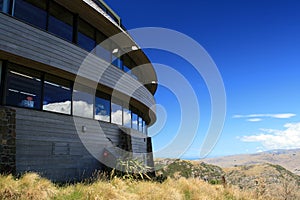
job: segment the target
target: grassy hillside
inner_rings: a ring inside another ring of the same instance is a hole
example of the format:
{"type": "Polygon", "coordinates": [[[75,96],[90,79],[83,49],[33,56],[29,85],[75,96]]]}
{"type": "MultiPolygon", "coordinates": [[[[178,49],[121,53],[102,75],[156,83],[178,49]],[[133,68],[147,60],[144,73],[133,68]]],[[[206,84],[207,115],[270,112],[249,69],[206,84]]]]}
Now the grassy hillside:
{"type": "Polygon", "coordinates": [[[36,174],[29,173],[19,179],[15,179],[11,176],[0,176],[0,199],[5,200],[20,199],[24,200],[41,199],[39,200],[48,199],[59,200],[88,199],[101,199],[105,200],[109,199],[124,200],[128,199],[132,200],[137,199],[148,200],[186,200],[191,199],[196,200],[204,199],[211,200],[216,199],[222,200],[255,199],[266,199],[262,196],[259,196],[254,192],[241,191],[232,187],[225,188],[220,185],[211,185],[198,179],[192,179],[180,178],[176,180],[172,179],[169,179],[162,183],[143,181],[123,180],[115,177],[112,181],[100,180],[90,184],[80,183],[72,185],[62,186],[58,186],[45,179],[42,178],[36,174]]]}
{"type": "Polygon", "coordinates": [[[107,176],[100,176],[92,181],[74,184],[57,185],[45,179],[34,173],[28,173],[18,179],[10,175],[6,176],[0,175],[0,200],[7,200],[16,199],[27,200],[42,199],[64,200],[83,199],[88,200],[101,199],[105,200],[110,199],[122,200],[131,199],[154,200],[158,199],[173,200],[200,200],[205,199],[210,200],[245,200],[258,199],[281,200],[291,200],[300,199],[300,177],[290,172],[284,168],[278,165],[266,164],[234,167],[222,169],[220,167],[206,164],[202,162],[195,162],[179,160],[166,159],[157,161],[161,168],[158,173],[169,178],[161,183],[156,181],[151,181],[116,178],[108,179],[107,176]],[[227,183],[218,184],[221,177],[225,177],[227,183]]]}
{"type": "Polygon", "coordinates": [[[202,162],[197,162],[175,159],[159,159],[155,161],[156,170],[157,168],[156,174],[177,179],[178,178],[182,177],[187,178],[196,178],[204,180],[206,180],[211,183],[220,183],[222,180],[222,176],[226,175],[225,174],[224,171],[220,167],[202,162]]]}

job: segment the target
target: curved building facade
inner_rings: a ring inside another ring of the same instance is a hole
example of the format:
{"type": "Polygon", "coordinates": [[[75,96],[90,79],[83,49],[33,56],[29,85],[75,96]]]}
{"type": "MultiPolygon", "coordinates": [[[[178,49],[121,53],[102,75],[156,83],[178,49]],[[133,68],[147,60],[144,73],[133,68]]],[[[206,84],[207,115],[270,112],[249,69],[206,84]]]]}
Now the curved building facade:
{"type": "Polygon", "coordinates": [[[131,157],[139,159],[149,166],[153,165],[151,138],[147,136],[147,128],[156,121],[154,96],[157,86],[157,76],[148,58],[122,26],[120,17],[113,12],[102,0],[0,0],[0,51],[1,105],[0,109],[1,153],[0,167],[2,172],[20,174],[30,171],[35,171],[55,181],[81,180],[90,176],[97,170],[104,170],[107,165],[106,161],[120,158],[119,151],[130,152],[131,157]]]}

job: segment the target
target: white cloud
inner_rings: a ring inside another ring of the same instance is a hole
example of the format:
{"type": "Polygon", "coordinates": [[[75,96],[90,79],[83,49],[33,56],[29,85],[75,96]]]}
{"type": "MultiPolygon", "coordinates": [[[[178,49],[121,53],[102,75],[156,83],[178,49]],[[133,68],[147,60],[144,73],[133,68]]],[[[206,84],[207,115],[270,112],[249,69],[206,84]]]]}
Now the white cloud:
{"type": "Polygon", "coordinates": [[[296,123],[289,123],[284,125],[285,130],[265,129],[261,129],[261,133],[254,135],[246,136],[244,136],[240,139],[244,142],[256,142],[261,143],[264,148],[268,150],[273,149],[285,149],[300,148],[300,122],[296,123]]]}
{"type": "Polygon", "coordinates": [[[233,118],[246,118],[247,121],[252,122],[256,122],[261,121],[265,118],[269,118],[282,119],[288,119],[293,117],[297,115],[296,114],[290,113],[282,113],[278,114],[258,114],[242,115],[234,115],[233,118]]]}
{"type": "Polygon", "coordinates": [[[252,122],[258,122],[264,120],[261,118],[250,118],[248,119],[247,120],[247,121],[252,122]]]}
{"type": "MultiPolygon", "coordinates": [[[[90,118],[93,118],[93,104],[88,104],[87,102],[83,101],[73,101],[73,111],[74,115],[79,116],[90,118]]],[[[69,101],[65,101],[67,102],[52,103],[45,105],[43,105],[43,110],[68,114],[70,114],[71,110],[71,102],[69,101]]],[[[112,123],[118,124],[121,125],[122,123],[122,110],[115,110],[117,111],[111,113],[111,117],[112,123]]],[[[131,122],[131,114],[129,111],[123,113],[124,121],[124,125],[126,125],[130,126],[131,122]]],[[[109,122],[110,120],[110,116],[108,115],[102,115],[99,114],[95,115],[95,120],[99,120],[109,122]]],[[[133,121],[133,124],[137,125],[137,121],[133,121]]]]}
{"type": "Polygon", "coordinates": [[[52,103],[45,105],[43,105],[43,110],[55,112],[67,114],[70,114],[71,112],[71,101],[68,101],[64,102],[52,103]]]}

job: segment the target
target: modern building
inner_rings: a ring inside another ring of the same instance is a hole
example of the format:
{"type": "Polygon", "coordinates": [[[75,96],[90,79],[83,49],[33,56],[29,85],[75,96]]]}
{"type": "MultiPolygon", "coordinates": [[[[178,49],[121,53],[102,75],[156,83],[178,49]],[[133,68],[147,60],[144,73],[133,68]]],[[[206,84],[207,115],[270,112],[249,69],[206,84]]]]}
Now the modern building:
{"type": "Polygon", "coordinates": [[[120,17],[113,12],[102,0],[0,0],[0,86],[1,90],[0,125],[1,158],[0,163],[1,172],[19,174],[30,171],[36,172],[55,181],[62,181],[81,180],[90,176],[97,170],[103,170],[106,166],[105,160],[116,159],[121,156],[119,152],[130,152],[131,157],[139,159],[149,166],[153,165],[151,138],[147,136],[147,128],[156,121],[154,96],[157,86],[157,76],[148,58],[122,26],[120,17]],[[110,38],[118,33],[117,39],[110,38]],[[98,76],[92,78],[93,73],[98,76]]]}

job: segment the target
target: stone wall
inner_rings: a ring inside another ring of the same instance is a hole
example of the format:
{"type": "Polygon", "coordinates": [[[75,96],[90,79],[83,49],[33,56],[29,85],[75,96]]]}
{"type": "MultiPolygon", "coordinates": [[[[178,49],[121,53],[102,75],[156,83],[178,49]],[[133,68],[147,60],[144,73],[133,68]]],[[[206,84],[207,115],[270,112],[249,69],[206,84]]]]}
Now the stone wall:
{"type": "Polygon", "coordinates": [[[0,106],[0,153],[1,151],[0,160],[0,173],[7,174],[11,173],[14,174],[16,170],[16,117],[16,113],[13,109],[0,106]]]}

